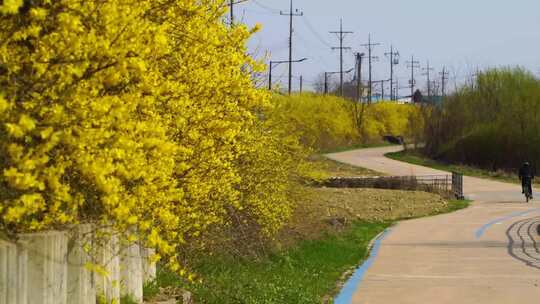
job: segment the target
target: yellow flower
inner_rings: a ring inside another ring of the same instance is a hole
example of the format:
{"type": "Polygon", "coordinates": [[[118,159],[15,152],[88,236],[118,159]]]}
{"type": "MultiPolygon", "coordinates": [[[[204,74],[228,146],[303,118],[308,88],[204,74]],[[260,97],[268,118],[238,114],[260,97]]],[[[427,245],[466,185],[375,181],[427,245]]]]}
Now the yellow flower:
{"type": "Polygon", "coordinates": [[[6,111],[9,107],[10,106],[8,102],[6,101],[2,95],[0,95],[0,114],[1,114],[6,111]]]}
{"type": "Polygon", "coordinates": [[[47,10],[43,8],[34,8],[30,10],[30,13],[33,18],[37,20],[43,20],[46,18],[47,14],[47,10]]]}
{"type": "Polygon", "coordinates": [[[23,5],[23,0],[4,0],[2,5],[0,5],[0,13],[7,14],[13,14],[17,13],[19,8],[23,5]]]}

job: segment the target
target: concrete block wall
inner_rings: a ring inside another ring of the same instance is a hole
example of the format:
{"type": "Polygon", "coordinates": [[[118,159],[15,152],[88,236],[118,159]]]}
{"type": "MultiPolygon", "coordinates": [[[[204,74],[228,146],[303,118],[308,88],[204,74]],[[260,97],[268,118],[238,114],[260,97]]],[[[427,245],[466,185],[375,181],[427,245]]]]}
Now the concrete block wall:
{"type": "Polygon", "coordinates": [[[104,295],[108,303],[114,302],[119,303],[121,295],[129,295],[139,303],[143,303],[143,283],[155,278],[155,266],[148,262],[153,251],[141,248],[137,243],[129,246],[120,246],[116,236],[94,251],[88,253],[86,249],[96,245],[91,226],[80,225],[71,235],[65,232],[49,232],[21,235],[16,243],[0,240],[0,304],[95,304],[98,295],[104,295]],[[87,265],[96,262],[102,265],[108,275],[104,276],[90,270],[87,265]],[[98,256],[92,256],[93,252],[98,252],[98,256]]]}

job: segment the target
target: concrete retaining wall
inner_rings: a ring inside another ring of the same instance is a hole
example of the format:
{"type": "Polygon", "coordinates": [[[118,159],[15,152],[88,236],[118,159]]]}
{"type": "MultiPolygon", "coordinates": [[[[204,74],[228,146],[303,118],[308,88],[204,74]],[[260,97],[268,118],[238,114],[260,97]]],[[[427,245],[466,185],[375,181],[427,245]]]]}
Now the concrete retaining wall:
{"type": "Polygon", "coordinates": [[[62,232],[46,232],[48,233],[28,234],[21,236],[20,244],[27,252],[27,265],[26,269],[27,293],[28,303],[57,304],[67,304],[67,252],[68,238],[66,234],[62,232]]]}
{"type": "Polygon", "coordinates": [[[96,280],[94,277],[94,273],[87,268],[86,265],[93,262],[91,252],[87,252],[86,248],[90,248],[93,246],[92,227],[91,225],[80,225],[75,232],[71,243],[68,249],[68,303],[95,304],[96,294],[97,296],[96,284],[96,280]]]}
{"type": "Polygon", "coordinates": [[[143,302],[143,295],[144,275],[141,256],[141,251],[138,244],[133,244],[123,248],[120,258],[120,273],[121,285],[123,288],[123,293],[131,296],[132,299],[139,303],[143,302]]]}
{"type": "Polygon", "coordinates": [[[143,262],[142,264],[143,268],[144,282],[150,282],[154,280],[156,278],[157,272],[156,264],[155,263],[151,263],[150,260],[152,256],[155,252],[154,250],[141,247],[140,249],[141,251],[141,255],[143,262]]]}
{"type": "Polygon", "coordinates": [[[28,260],[27,251],[23,248],[12,243],[5,242],[0,240],[0,304],[24,304],[28,303],[27,290],[28,283],[27,280],[27,262],[28,260]]]}
{"type": "Polygon", "coordinates": [[[98,248],[98,264],[103,267],[104,273],[95,273],[96,283],[96,287],[99,295],[102,295],[108,303],[114,302],[119,304],[120,296],[120,264],[119,253],[120,253],[117,236],[110,236],[110,241],[104,244],[95,244],[98,248]]]}
{"type": "Polygon", "coordinates": [[[72,233],[68,234],[64,232],[49,232],[21,235],[16,243],[0,240],[0,304],[95,304],[98,296],[104,296],[109,303],[114,301],[119,304],[120,295],[130,295],[137,303],[142,303],[143,297],[143,284],[155,277],[156,269],[154,264],[150,264],[148,259],[152,252],[135,244],[128,246],[120,246],[116,236],[98,248],[90,225],[82,225],[72,233]],[[107,275],[91,270],[88,266],[97,263],[102,265],[107,275]],[[95,248],[91,252],[88,248],[95,248]]]}

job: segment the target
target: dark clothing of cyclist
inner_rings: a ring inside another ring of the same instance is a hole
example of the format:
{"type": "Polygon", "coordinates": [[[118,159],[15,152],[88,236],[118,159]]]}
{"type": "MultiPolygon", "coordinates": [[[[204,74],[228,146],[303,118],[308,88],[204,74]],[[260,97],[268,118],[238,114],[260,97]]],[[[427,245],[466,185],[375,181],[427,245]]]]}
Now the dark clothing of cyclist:
{"type": "Polygon", "coordinates": [[[519,177],[522,183],[522,193],[525,193],[526,186],[532,193],[532,181],[534,178],[535,173],[533,169],[530,165],[529,163],[524,163],[521,167],[519,171],[519,177]]]}

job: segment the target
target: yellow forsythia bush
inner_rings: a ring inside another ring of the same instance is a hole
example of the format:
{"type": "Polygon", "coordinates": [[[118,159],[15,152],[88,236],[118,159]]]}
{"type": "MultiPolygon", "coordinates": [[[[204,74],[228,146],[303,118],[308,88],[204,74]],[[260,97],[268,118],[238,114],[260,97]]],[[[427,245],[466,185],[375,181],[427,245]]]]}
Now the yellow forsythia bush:
{"type": "Polygon", "coordinates": [[[230,28],[223,23],[223,0],[86,0],[36,0],[30,1],[4,0],[0,6],[0,195],[0,234],[13,237],[18,233],[67,228],[82,222],[112,227],[118,233],[134,232],[130,238],[156,250],[172,269],[182,271],[177,256],[183,245],[201,237],[211,226],[227,224],[233,211],[244,212],[267,233],[275,232],[287,218],[291,208],[285,193],[299,164],[295,151],[301,150],[294,139],[270,130],[268,124],[258,120],[270,105],[267,92],[255,88],[252,75],[264,68],[247,55],[246,42],[253,30],[241,25],[230,28]]]}
{"type": "Polygon", "coordinates": [[[369,105],[357,105],[356,110],[352,101],[329,95],[303,94],[291,96],[274,95],[272,102],[274,106],[269,119],[276,125],[290,130],[291,134],[296,134],[305,145],[315,150],[325,150],[349,146],[356,144],[380,143],[383,136],[389,135],[409,137],[412,132],[410,128],[420,124],[413,125],[410,121],[416,121],[420,113],[420,108],[414,105],[397,104],[393,102],[380,102],[369,105]],[[355,119],[355,113],[359,118],[355,119]],[[361,121],[360,127],[357,121],[361,121]]]}
{"type": "Polygon", "coordinates": [[[344,99],[337,97],[312,94],[291,95],[293,96],[274,95],[272,99],[273,107],[270,118],[276,126],[280,126],[299,136],[303,144],[316,150],[323,149],[328,149],[353,144],[359,140],[358,135],[350,109],[350,102],[344,99]]]}
{"type": "Polygon", "coordinates": [[[398,104],[391,102],[379,102],[366,107],[366,111],[365,118],[361,132],[361,136],[365,142],[379,141],[382,136],[389,135],[409,137],[409,134],[413,131],[409,129],[414,126],[409,124],[410,120],[416,121],[421,110],[417,105],[398,104]]]}

